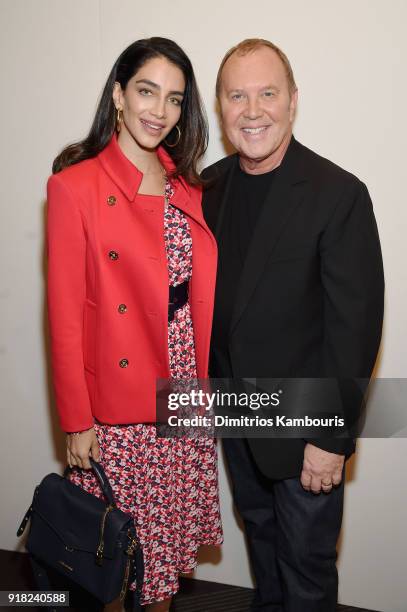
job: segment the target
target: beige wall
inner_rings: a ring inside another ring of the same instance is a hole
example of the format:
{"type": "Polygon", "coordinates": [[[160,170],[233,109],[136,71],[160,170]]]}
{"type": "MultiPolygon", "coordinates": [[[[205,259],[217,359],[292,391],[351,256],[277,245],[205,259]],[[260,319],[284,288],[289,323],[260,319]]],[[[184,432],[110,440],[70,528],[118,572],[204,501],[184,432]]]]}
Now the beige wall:
{"type": "MultiPolygon", "coordinates": [[[[300,103],[295,132],[298,139],[358,175],[370,187],[383,245],[387,286],[385,334],[379,376],[399,377],[406,376],[406,317],[405,246],[406,210],[404,198],[407,84],[405,76],[407,3],[402,0],[318,0],[282,2],[259,0],[255,2],[208,0],[202,5],[185,0],[145,2],[102,0],[1,0],[0,60],[2,65],[1,194],[2,215],[1,246],[1,327],[0,348],[2,409],[0,481],[2,502],[0,506],[0,547],[12,550],[19,546],[15,537],[16,523],[28,504],[34,484],[49,471],[60,470],[64,455],[64,439],[58,430],[50,404],[44,331],[43,272],[44,189],[53,156],[66,143],[82,136],[88,128],[103,81],[120,51],[130,42],[143,36],[160,35],[175,38],[192,57],[208,112],[212,136],[205,162],[212,162],[224,155],[214,107],[214,85],[216,69],[225,49],[247,36],[264,36],[281,45],[291,59],[300,91],[300,103]]],[[[407,505],[407,445],[405,439],[362,440],[350,473],[339,562],[341,602],[389,612],[407,612],[405,509],[407,505]]],[[[251,585],[243,538],[233,514],[228,483],[221,463],[222,503],[226,541],[218,563],[206,562],[198,568],[197,577],[242,585],[251,585]]]]}

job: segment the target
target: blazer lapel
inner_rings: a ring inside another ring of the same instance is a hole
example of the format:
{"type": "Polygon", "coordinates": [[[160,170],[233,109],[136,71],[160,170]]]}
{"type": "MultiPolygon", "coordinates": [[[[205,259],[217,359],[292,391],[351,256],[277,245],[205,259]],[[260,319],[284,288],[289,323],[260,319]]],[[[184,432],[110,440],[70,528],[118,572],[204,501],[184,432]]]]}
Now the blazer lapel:
{"type": "Polygon", "coordinates": [[[251,297],[262,274],[268,259],[271,255],[279,237],[294,211],[300,205],[304,195],[303,187],[306,179],[300,164],[300,153],[298,149],[298,144],[293,137],[282,163],[274,179],[255,228],[242,272],[237,293],[236,301],[231,323],[230,333],[232,333],[240,319],[251,297]]]}
{"type": "Polygon", "coordinates": [[[214,246],[216,247],[216,242],[211,231],[209,229],[206,223],[202,212],[201,199],[199,199],[199,207],[197,203],[198,194],[192,197],[190,186],[185,185],[180,180],[176,179],[173,183],[174,189],[174,193],[171,199],[171,204],[182,211],[188,217],[195,221],[209,236],[214,246]]]}
{"type": "Polygon", "coordinates": [[[205,219],[208,226],[219,244],[221,228],[225,211],[227,206],[231,187],[233,180],[234,170],[237,166],[238,162],[238,158],[236,154],[228,158],[228,165],[217,175],[210,177],[208,186],[204,187],[203,200],[203,207],[205,219]]]}
{"type": "Polygon", "coordinates": [[[218,213],[216,223],[214,229],[214,234],[217,241],[220,239],[220,233],[223,220],[230,192],[231,186],[233,182],[233,178],[238,162],[238,157],[239,156],[235,155],[232,160],[230,167],[219,180],[216,186],[217,191],[221,193],[220,204],[218,208],[218,213]]]}

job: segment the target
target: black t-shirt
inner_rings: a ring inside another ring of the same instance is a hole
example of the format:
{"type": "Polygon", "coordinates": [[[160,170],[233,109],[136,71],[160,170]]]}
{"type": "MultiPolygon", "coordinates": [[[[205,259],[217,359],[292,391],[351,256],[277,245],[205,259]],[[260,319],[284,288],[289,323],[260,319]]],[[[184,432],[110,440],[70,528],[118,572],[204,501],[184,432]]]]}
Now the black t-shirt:
{"type": "Polygon", "coordinates": [[[232,377],[228,352],[228,342],[231,319],[236,298],[236,294],[241,275],[255,227],[258,221],[265,200],[269,191],[278,168],[264,174],[254,175],[244,172],[238,164],[233,172],[232,183],[222,221],[218,242],[218,267],[212,337],[211,375],[217,377],[232,377]]]}

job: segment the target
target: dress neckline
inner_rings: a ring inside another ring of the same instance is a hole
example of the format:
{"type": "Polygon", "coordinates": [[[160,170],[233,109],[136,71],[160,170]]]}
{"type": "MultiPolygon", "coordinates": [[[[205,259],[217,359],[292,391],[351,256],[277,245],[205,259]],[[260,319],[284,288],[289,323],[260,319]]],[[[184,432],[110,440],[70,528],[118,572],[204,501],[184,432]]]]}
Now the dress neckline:
{"type": "Polygon", "coordinates": [[[136,195],[137,198],[157,198],[162,199],[165,197],[164,194],[160,195],[153,194],[149,194],[139,193],[139,191],[136,195]]]}

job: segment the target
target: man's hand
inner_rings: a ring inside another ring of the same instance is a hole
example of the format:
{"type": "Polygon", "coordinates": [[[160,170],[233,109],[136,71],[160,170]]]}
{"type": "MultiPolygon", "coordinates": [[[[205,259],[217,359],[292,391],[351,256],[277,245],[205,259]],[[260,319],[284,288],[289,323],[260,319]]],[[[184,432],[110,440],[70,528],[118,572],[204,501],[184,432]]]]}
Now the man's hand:
{"type": "Polygon", "coordinates": [[[339,485],[342,479],[342,472],[345,458],[344,455],[340,455],[323,450],[307,442],[304,451],[304,458],[303,467],[300,479],[303,488],[316,494],[322,492],[329,493],[334,485],[339,485]]]}

